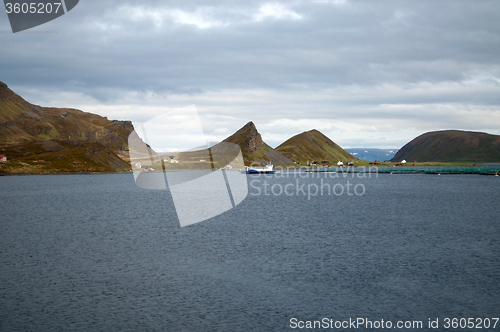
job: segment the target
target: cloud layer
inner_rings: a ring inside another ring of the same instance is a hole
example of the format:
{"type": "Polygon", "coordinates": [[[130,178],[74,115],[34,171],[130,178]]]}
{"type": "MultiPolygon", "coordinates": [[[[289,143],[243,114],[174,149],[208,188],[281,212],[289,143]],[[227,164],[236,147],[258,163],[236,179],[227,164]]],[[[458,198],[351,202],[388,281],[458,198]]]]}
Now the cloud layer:
{"type": "Polygon", "coordinates": [[[500,3],[493,1],[417,1],[230,1],[215,1],[172,1],[160,4],[156,1],[82,1],[68,14],[42,26],[15,34],[9,33],[7,14],[1,24],[0,79],[31,102],[49,106],[74,107],[115,118],[144,121],[169,109],[196,104],[206,124],[206,133],[212,138],[223,138],[252,119],[270,145],[275,146],[292,135],[314,128],[319,129],[344,147],[399,147],[416,136],[427,131],[443,129],[477,130],[500,134],[500,26],[498,22],[500,3]]]}

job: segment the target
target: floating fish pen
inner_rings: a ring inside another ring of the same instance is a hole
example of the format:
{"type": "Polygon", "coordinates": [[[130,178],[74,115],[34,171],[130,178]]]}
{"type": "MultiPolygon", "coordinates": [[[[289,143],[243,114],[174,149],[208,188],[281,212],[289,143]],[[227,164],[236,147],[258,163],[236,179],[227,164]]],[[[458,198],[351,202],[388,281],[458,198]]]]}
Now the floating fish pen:
{"type": "Polygon", "coordinates": [[[404,167],[398,166],[400,167],[387,167],[379,168],[378,173],[412,173],[435,174],[471,174],[494,175],[500,173],[500,167],[496,168],[492,168],[487,166],[420,166],[422,167],[412,166],[404,167]]]}
{"type": "Polygon", "coordinates": [[[399,174],[410,174],[414,173],[421,174],[471,174],[494,175],[500,174],[500,166],[496,167],[486,166],[416,166],[403,166],[389,167],[386,166],[382,167],[361,167],[339,168],[333,168],[311,169],[310,172],[326,172],[349,173],[376,173],[399,174]]]}

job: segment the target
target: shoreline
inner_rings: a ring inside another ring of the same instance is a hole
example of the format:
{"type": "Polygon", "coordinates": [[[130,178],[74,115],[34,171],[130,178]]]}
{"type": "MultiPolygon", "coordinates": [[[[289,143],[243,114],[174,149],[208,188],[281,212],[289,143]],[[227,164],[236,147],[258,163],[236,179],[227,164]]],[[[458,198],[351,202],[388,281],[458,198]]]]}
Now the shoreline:
{"type": "Polygon", "coordinates": [[[132,174],[134,173],[130,171],[128,172],[119,171],[121,172],[65,172],[45,173],[0,173],[0,177],[3,176],[29,176],[38,175],[42,176],[49,175],[86,175],[113,174],[132,174]]]}
{"type": "MultiPolygon", "coordinates": [[[[478,164],[478,166],[450,166],[446,165],[438,166],[400,166],[396,167],[384,166],[380,167],[374,166],[366,167],[366,166],[351,168],[348,167],[344,168],[295,168],[281,169],[281,171],[302,171],[309,173],[366,173],[389,174],[436,174],[440,175],[467,174],[488,175],[497,176],[500,171],[500,163],[489,163],[485,164],[478,164]]],[[[88,175],[111,174],[133,174],[132,170],[128,171],[104,172],[92,172],[88,171],[74,172],[35,173],[0,173],[0,176],[21,176],[44,175],[88,175]]],[[[172,172],[178,172],[182,170],[175,170],[172,172]]],[[[197,170],[188,170],[192,172],[197,170]]],[[[170,171],[162,171],[164,173],[170,171]]]]}

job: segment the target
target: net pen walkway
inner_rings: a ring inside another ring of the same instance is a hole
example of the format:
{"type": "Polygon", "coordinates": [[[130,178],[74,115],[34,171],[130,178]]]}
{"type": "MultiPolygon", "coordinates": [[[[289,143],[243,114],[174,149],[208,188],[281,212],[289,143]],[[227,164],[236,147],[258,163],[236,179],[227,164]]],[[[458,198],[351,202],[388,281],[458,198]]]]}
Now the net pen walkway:
{"type": "Polygon", "coordinates": [[[494,175],[500,174],[500,166],[493,167],[491,166],[398,166],[394,167],[386,166],[381,167],[371,166],[369,167],[346,167],[342,168],[338,167],[330,168],[324,168],[310,169],[309,172],[329,172],[352,173],[376,173],[399,174],[409,174],[413,173],[426,174],[471,174],[494,175]]]}

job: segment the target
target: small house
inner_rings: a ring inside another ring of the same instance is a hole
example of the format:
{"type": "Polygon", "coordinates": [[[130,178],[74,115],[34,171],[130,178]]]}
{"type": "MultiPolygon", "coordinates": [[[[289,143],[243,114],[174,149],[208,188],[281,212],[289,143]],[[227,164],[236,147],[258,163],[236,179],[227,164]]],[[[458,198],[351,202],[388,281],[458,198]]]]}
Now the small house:
{"type": "Polygon", "coordinates": [[[321,164],[323,166],[328,166],[330,162],[328,161],[322,161],[321,164]]]}
{"type": "Polygon", "coordinates": [[[343,161],[338,161],[337,164],[337,166],[344,166],[343,161]]]}
{"type": "Polygon", "coordinates": [[[179,162],[175,156],[172,155],[167,158],[162,160],[165,162],[170,163],[172,164],[177,163],[179,162]]]}
{"type": "Polygon", "coordinates": [[[7,158],[6,156],[2,154],[1,156],[0,154],[0,162],[5,163],[7,162],[7,158]]]}

